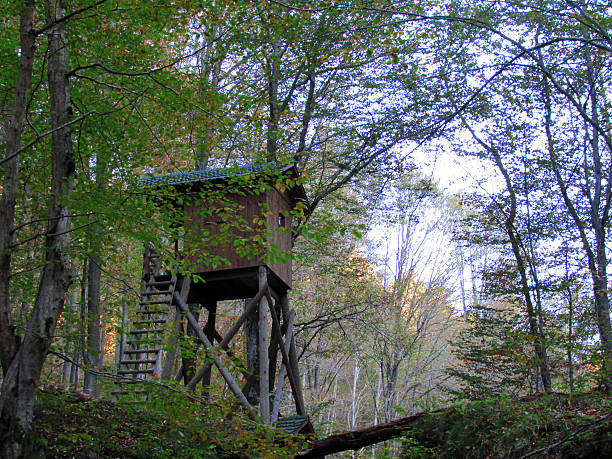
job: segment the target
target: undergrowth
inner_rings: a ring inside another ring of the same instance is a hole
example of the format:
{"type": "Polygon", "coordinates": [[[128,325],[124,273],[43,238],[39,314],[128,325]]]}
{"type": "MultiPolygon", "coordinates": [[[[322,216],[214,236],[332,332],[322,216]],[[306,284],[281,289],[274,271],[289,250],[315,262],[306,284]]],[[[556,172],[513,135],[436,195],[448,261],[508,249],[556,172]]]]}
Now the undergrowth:
{"type": "Polygon", "coordinates": [[[215,403],[204,404],[193,401],[183,395],[162,390],[149,396],[147,404],[124,401],[118,403],[87,398],[82,394],[51,388],[39,390],[35,412],[33,436],[28,441],[26,457],[73,458],[160,458],[283,457],[292,456],[302,445],[303,437],[291,437],[272,429],[267,429],[248,420],[234,403],[228,400],[215,403]]]}
{"type": "Polygon", "coordinates": [[[403,458],[455,458],[459,457],[490,458],[522,457],[537,450],[543,450],[535,457],[612,457],[612,416],[602,419],[612,412],[612,398],[599,394],[582,394],[571,397],[564,394],[553,394],[513,400],[503,398],[458,404],[447,410],[424,416],[412,424],[404,439],[403,458]]]}

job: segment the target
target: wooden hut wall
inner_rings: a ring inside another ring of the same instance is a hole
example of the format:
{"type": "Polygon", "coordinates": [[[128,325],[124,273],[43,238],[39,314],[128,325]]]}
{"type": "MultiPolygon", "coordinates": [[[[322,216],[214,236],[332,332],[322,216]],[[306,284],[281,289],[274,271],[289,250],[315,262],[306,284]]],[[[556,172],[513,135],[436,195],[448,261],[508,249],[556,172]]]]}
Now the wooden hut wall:
{"type": "Polygon", "coordinates": [[[292,209],[292,205],[287,193],[278,191],[275,187],[266,193],[266,203],[270,213],[267,218],[268,226],[270,232],[269,243],[274,246],[287,258],[286,263],[282,261],[277,261],[268,265],[277,276],[291,289],[292,283],[292,266],[290,257],[291,245],[291,232],[292,222],[290,212],[292,209]]]}
{"type": "Polygon", "coordinates": [[[186,229],[186,240],[184,248],[187,252],[191,270],[194,274],[255,267],[266,264],[290,289],[292,273],[291,261],[270,263],[264,263],[261,251],[266,249],[266,244],[261,241],[253,242],[252,238],[258,234],[263,238],[266,234],[266,226],[261,222],[265,218],[267,225],[268,242],[273,242],[279,250],[287,254],[291,249],[291,237],[289,231],[279,231],[279,214],[284,217],[284,227],[291,229],[291,217],[289,213],[292,207],[288,195],[273,188],[260,195],[229,193],[223,199],[224,203],[206,204],[201,198],[194,196],[185,199],[186,229]],[[238,254],[234,242],[237,239],[245,240],[251,254],[259,252],[256,256],[249,257],[238,254]],[[231,211],[221,211],[227,213],[227,221],[217,212],[207,216],[207,206],[213,209],[231,207],[231,211]],[[223,262],[216,266],[209,263],[215,256],[229,261],[229,265],[223,262]],[[222,244],[211,246],[210,242],[216,238],[224,239],[222,244]],[[223,229],[224,223],[229,223],[232,230],[223,229]],[[240,223],[239,228],[234,225],[238,221],[247,223],[240,223]]]}

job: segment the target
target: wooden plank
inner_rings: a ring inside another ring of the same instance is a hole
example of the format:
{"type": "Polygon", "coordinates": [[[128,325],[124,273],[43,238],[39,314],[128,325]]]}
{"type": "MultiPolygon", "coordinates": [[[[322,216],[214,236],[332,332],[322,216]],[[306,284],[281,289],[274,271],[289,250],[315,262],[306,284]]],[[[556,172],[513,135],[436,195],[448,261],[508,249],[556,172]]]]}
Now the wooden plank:
{"type": "MultiPolygon", "coordinates": [[[[287,374],[287,365],[283,362],[280,369],[278,382],[276,388],[273,407],[271,417],[271,423],[273,424],[278,418],[282,396],[282,392],[284,383],[284,379],[287,374]]],[[[295,317],[294,311],[291,311],[288,324],[287,325],[287,331],[285,337],[285,341],[284,345],[285,353],[289,353],[290,345],[293,339],[293,324],[295,317]]]]}
{"type": "Polygon", "coordinates": [[[157,361],[157,359],[139,359],[137,360],[122,360],[121,359],[120,364],[126,365],[135,364],[155,364],[157,361]]]}
{"type": "Polygon", "coordinates": [[[254,420],[257,420],[254,409],[250,404],[231,375],[226,369],[210,342],[189,310],[188,306],[176,291],[174,294],[174,299],[192,327],[195,331],[197,336],[204,345],[213,359],[215,365],[227,383],[229,388],[240,401],[247,410],[249,417],[254,420]]]}
{"type": "Polygon", "coordinates": [[[127,354],[131,354],[144,353],[142,354],[155,353],[161,351],[161,347],[155,347],[157,348],[144,349],[146,348],[140,349],[127,349],[122,353],[127,354]]]}
{"type": "Polygon", "coordinates": [[[155,371],[152,369],[137,369],[135,370],[119,370],[118,373],[119,374],[123,375],[128,374],[136,375],[137,374],[151,374],[155,371]]]}
{"type": "MultiPolygon", "coordinates": [[[[259,307],[259,362],[260,406],[260,412],[263,423],[267,425],[270,423],[269,376],[268,335],[267,317],[268,313],[268,295],[264,295],[260,300],[259,307]]],[[[267,290],[267,269],[263,266],[259,268],[259,287],[260,291],[267,290]]]]}
{"type": "Polygon", "coordinates": [[[164,329],[142,329],[138,330],[132,330],[128,333],[134,335],[138,335],[152,333],[159,333],[164,332],[164,329]]]}

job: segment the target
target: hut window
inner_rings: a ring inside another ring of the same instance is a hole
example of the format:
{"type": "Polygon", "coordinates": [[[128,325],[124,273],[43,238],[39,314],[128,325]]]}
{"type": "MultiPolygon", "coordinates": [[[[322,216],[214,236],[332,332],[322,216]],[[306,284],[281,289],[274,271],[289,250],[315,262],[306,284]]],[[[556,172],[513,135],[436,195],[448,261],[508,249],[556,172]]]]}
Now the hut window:
{"type": "Polygon", "coordinates": [[[285,215],[284,215],[281,213],[279,213],[278,216],[278,227],[285,227],[285,215]]]}

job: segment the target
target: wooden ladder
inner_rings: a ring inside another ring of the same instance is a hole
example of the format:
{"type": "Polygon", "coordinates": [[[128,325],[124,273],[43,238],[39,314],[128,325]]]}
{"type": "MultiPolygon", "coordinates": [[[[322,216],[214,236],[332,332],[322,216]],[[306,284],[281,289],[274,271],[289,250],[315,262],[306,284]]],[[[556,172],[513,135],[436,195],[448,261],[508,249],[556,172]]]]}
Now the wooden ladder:
{"type": "MultiPolygon", "coordinates": [[[[158,378],[161,373],[163,336],[166,331],[166,324],[174,307],[172,302],[174,292],[177,286],[177,275],[162,271],[158,266],[155,258],[151,255],[148,259],[148,266],[145,266],[139,306],[134,318],[130,324],[130,330],[127,334],[127,340],[123,342],[117,374],[123,377],[118,382],[120,389],[112,392],[115,396],[128,393],[121,385],[126,384],[136,384],[142,381],[158,378]]],[[[142,394],[147,391],[138,391],[142,394]]]]}

